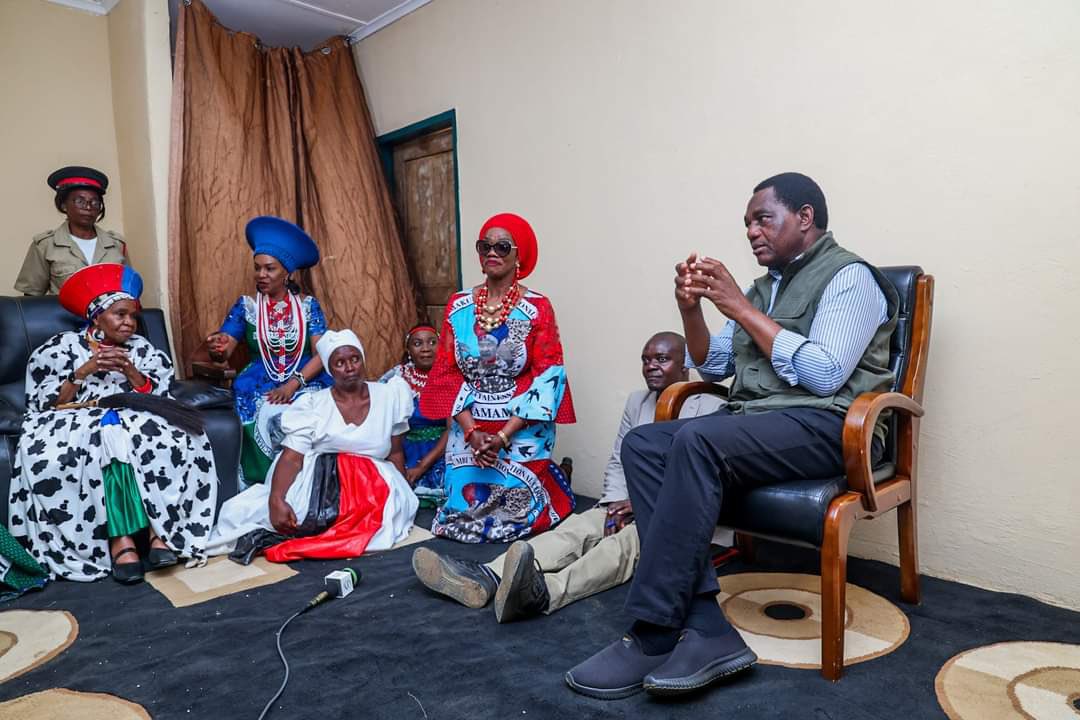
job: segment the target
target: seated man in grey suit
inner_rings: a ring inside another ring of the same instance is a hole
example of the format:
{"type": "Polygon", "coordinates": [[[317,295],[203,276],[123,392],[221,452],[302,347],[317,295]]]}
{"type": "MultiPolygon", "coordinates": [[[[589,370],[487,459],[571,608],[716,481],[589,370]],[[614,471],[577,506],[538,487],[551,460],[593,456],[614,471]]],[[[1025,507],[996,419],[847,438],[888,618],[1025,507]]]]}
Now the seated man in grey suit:
{"type": "MultiPolygon", "coordinates": [[[[620,457],[623,437],[635,427],[653,422],[659,394],[673,383],[687,380],[685,338],[674,332],[660,332],[649,339],[642,351],[642,372],[647,389],[632,392],[627,399],[611,457],[605,470],[603,494],[595,508],[570,516],[554,529],[529,539],[514,542],[507,551],[486,565],[441,555],[423,546],[413,554],[414,571],[424,585],[469,607],[483,608],[493,597],[496,620],[501,623],[530,616],[551,613],[571,603],[628,581],[633,575],[639,557],[639,541],[620,457]]],[[[698,417],[718,411],[723,401],[715,395],[692,396],[680,411],[680,418],[698,417]]]]}

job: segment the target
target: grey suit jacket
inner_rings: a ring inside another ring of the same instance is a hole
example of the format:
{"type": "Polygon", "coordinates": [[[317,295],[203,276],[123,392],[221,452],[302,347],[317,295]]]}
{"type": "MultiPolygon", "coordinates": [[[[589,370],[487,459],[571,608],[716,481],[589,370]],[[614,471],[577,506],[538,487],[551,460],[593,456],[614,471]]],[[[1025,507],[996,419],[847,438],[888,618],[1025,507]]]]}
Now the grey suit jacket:
{"type": "MultiPolygon", "coordinates": [[[[618,431],[615,439],[613,451],[605,470],[603,492],[599,502],[601,504],[625,500],[629,497],[620,456],[623,439],[631,428],[654,422],[657,399],[657,393],[646,390],[637,390],[628,396],[618,431]]],[[[679,418],[688,418],[697,417],[715,412],[723,406],[724,401],[721,397],[713,395],[694,395],[687,399],[680,412],[679,418]]]]}

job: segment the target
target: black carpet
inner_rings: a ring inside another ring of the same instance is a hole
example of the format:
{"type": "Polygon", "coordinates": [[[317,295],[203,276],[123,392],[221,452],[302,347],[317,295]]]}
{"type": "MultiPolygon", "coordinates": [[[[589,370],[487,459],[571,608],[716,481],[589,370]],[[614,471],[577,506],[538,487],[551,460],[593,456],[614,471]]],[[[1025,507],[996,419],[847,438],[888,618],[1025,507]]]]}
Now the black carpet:
{"type": "MultiPolygon", "coordinates": [[[[656,701],[643,694],[610,703],[580,697],[564,686],[563,672],[621,635],[629,622],[622,609],[626,585],[567,607],[555,615],[507,625],[496,625],[492,609],[470,610],[426,591],[413,576],[409,559],[416,545],[348,563],[362,571],[363,578],[353,595],[317,608],[291,623],[283,642],[292,670],[289,686],[269,716],[294,720],[336,718],[478,718],[808,718],[814,720],[873,718],[944,718],[935,698],[933,679],[945,661],[964,649],[1007,640],[1050,640],[1080,644],[1080,615],[1026,598],[923,577],[923,605],[914,608],[898,603],[898,569],[879,562],[850,560],[848,580],[897,603],[910,619],[911,637],[892,654],[849,667],[840,684],[825,682],[817,671],[763,666],[690,700],[656,701]]],[[[43,666],[0,686],[0,701],[55,687],[110,693],[143,705],[156,720],[179,718],[255,718],[282,680],[273,635],[284,619],[321,590],[323,576],[344,563],[311,561],[292,564],[301,574],[278,584],[179,609],[147,584],[125,588],[109,580],[88,584],[59,582],[0,608],[69,610],[79,620],[79,637],[68,650],[43,666]]],[[[816,572],[817,554],[803,549],[762,543],[752,567],[736,560],[722,572],[763,571],[816,572]]],[[[430,546],[472,559],[489,560],[506,546],[468,546],[436,539],[430,546]]],[[[431,523],[429,510],[419,515],[417,524],[431,523]]]]}

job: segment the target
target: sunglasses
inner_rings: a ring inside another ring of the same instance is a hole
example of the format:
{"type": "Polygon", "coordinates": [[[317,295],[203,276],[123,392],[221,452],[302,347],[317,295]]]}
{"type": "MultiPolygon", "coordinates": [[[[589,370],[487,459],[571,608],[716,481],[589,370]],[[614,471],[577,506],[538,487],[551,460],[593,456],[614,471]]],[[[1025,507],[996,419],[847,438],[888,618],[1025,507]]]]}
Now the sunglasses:
{"type": "Polygon", "coordinates": [[[486,256],[494,249],[496,255],[502,258],[507,257],[512,250],[516,249],[516,245],[507,240],[500,240],[493,243],[483,240],[478,240],[476,244],[476,250],[480,256],[486,256]]]}

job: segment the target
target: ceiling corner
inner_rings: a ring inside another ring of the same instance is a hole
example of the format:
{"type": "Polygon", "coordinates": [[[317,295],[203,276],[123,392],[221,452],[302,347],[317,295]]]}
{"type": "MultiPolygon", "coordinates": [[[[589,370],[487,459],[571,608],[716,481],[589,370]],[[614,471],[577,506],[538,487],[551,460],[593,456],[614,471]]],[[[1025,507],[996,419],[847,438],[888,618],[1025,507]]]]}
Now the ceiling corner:
{"type": "Polygon", "coordinates": [[[347,36],[350,43],[356,42],[372,34],[430,2],[432,0],[403,0],[400,4],[353,31],[347,36]]]}
{"type": "Polygon", "coordinates": [[[118,4],[119,0],[45,0],[55,4],[80,10],[95,15],[102,16],[106,15],[118,4]]]}

